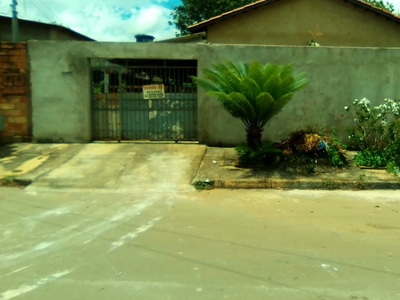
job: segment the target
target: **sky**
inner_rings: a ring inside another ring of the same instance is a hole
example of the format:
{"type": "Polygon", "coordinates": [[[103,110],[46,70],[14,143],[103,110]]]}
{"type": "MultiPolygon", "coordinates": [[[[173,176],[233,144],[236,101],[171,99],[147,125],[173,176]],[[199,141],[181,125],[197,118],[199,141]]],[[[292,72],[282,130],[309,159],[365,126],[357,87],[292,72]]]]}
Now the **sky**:
{"type": "MultiPolygon", "coordinates": [[[[149,34],[155,36],[156,40],[161,40],[175,37],[175,27],[168,25],[168,21],[171,20],[170,14],[175,6],[180,5],[181,0],[17,0],[18,18],[49,23],[56,22],[98,41],[117,41],[128,42],[135,41],[135,34],[149,34]]],[[[11,16],[11,10],[10,5],[13,0],[0,0],[0,15],[4,15],[11,16]]]]}
{"type": "MultiPolygon", "coordinates": [[[[70,28],[82,34],[99,41],[113,41],[128,42],[135,41],[135,34],[149,34],[155,36],[157,41],[175,37],[175,26],[168,26],[168,21],[171,20],[170,14],[175,6],[180,5],[181,0],[17,0],[18,18],[49,23],[54,22],[70,28]]],[[[10,6],[12,0],[0,0],[0,15],[12,16],[10,6]]],[[[400,12],[400,0],[387,0],[394,4],[396,11],[400,12]]]]}

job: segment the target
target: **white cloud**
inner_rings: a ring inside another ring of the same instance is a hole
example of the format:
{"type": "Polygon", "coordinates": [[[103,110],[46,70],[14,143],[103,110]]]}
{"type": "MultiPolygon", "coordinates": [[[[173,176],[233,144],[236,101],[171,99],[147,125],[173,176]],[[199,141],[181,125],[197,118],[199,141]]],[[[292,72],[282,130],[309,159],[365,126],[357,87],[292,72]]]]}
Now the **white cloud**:
{"type": "MultiPolygon", "coordinates": [[[[88,36],[98,41],[120,41],[124,42],[135,41],[135,34],[149,34],[155,36],[157,40],[165,39],[174,37],[175,27],[167,25],[170,18],[171,9],[167,8],[169,0],[121,0],[119,1],[109,0],[19,0],[18,10],[20,18],[48,23],[53,22],[59,23],[80,33],[88,36]]],[[[4,7],[8,10],[9,0],[0,0],[0,8],[4,7]]]]}

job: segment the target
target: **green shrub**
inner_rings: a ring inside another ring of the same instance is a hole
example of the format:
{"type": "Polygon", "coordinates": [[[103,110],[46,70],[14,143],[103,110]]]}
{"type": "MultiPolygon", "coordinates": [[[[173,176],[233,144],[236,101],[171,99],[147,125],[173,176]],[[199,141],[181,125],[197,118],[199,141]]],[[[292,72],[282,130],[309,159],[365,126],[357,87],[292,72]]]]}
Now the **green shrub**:
{"type": "Polygon", "coordinates": [[[213,182],[207,179],[208,180],[201,181],[197,181],[193,183],[193,186],[198,190],[209,190],[213,189],[213,182]]]}
{"type": "Polygon", "coordinates": [[[365,166],[375,168],[380,167],[384,167],[388,164],[388,160],[384,152],[384,151],[377,150],[371,149],[365,149],[363,150],[362,150],[355,156],[354,161],[355,165],[360,166],[365,166]]]}
{"type": "Polygon", "coordinates": [[[282,153],[281,149],[277,148],[273,142],[266,142],[254,150],[248,146],[237,146],[235,149],[238,154],[239,158],[239,164],[244,166],[248,166],[267,165],[273,158],[282,153]]]}
{"type": "Polygon", "coordinates": [[[318,135],[311,127],[310,129],[297,131],[292,133],[287,141],[282,142],[284,148],[283,153],[289,161],[297,161],[300,163],[307,163],[310,159],[315,162],[320,158],[328,158],[331,164],[336,167],[344,167],[348,162],[345,152],[346,146],[341,142],[340,142],[336,136],[335,130],[332,129],[328,131],[323,128],[319,130],[325,134],[323,135],[318,135]]]}
{"type": "Polygon", "coordinates": [[[364,98],[360,100],[356,99],[353,103],[354,109],[347,106],[344,109],[354,116],[355,126],[349,130],[349,139],[361,150],[355,157],[354,161],[357,166],[365,166],[374,168],[379,167],[385,167],[391,174],[397,174],[400,166],[400,103],[398,100],[384,99],[384,103],[378,106],[372,107],[368,99],[364,98]]]}
{"type": "Polygon", "coordinates": [[[400,137],[400,102],[397,100],[384,99],[385,103],[378,106],[372,107],[369,100],[365,98],[360,100],[356,99],[353,103],[353,108],[346,106],[345,110],[354,116],[355,126],[349,130],[349,138],[358,148],[362,150],[366,149],[383,151],[398,141],[400,137]]]}
{"type": "Polygon", "coordinates": [[[386,167],[388,173],[390,173],[396,176],[398,176],[400,172],[400,168],[397,164],[393,162],[389,162],[386,167]]]}
{"type": "Polygon", "coordinates": [[[330,131],[330,136],[328,136],[327,141],[326,153],[330,159],[333,166],[341,168],[348,164],[348,160],[345,154],[346,146],[346,145],[339,140],[336,135],[336,132],[333,130],[330,131]]]}

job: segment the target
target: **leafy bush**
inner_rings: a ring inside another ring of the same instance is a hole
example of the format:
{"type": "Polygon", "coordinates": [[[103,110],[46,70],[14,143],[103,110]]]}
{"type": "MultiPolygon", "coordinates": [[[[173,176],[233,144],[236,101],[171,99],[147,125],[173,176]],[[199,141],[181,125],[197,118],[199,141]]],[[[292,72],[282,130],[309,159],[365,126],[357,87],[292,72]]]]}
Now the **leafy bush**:
{"type": "Polygon", "coordinates": [[[387,171],[392,174],[396,176],[398,176],[400,173],[400,167],[393,162],[389,162],[386,167],[387,171]]]}
{"type": "Polygon", "coordinates": [[[345,110],[353,115],[356,126],[349,130],[349,139],[362,150],[367,149],[374,149],[383,151],[399,140],[400,134],[400,103],[396,100],[384,99],[384,104],[371,108],[371,104],[369,100],[365,98],[360,100],[356,99],[353,103],[354,107],[353,109],[347,106],[346,105],[345,110]]]}
{"type": "Polygon", "coordinates": [[[345,154],[346,145],[343,143],[339,141],[339,140],[333,132],[332,134],[328,139],[326,150],[327,155],[330,157],[331,162],[333,166],[341,168],[348,164],[348,160],[345,154]]]}
{"type": "Polygon", "coordinates": [[[355,157],[354,161],[357,166],[378,167],[386,167],[389,172],[394,174],[397,173],[400,165],[400,103],[398,100],[384,99],[384,103],[378,106],[372,107],[368,99],[364,98],[353,102],[354,108],[346,107],[344,109],[354,116],[355,126],[349,130],[349,139],[361,150],[355,157]]]}
{"type": "Polygon", "coordinates": [[[354,163],[358,166],[366,166],[374,168],[380,167],[384,167],[388,164],[388,160],[384,152],[377,150],[371,149],[364,149],[357,154],[354,159],[354,163]]]}
{"type": "Polygon", "coordinates": [[[308,161],[311,157],[315,162],[315,158],[329,158],[331,164],[336,167],[342,167],[348,163],[345,153],[346,146],[337,139],[334,129],[327,132],[323,129],[322,131],[326,132],[324,136],[317,134],[311,129],[307,130],[303,130],[297,131],[291,134],[289,140],[282,142],[284,149],[282,153],[288,157],[292,155],[300,159],[299,162],[308,161]]]}
{"type": "Polygon", "coordinates": [[[193,183],[193,186],[198,190],[209,190],[213,189],[213,182],[207,179],[208,180],[201,181],[197,181],[193,183]]]}
{"type": "Polygon", "coordinates": [[[247,146],[237,146],[235,149],[238,154],[239,158],[239,164],[245,166],[268,165],[268,163],[272,161],[273,157],[282,153],[281,149],[277,148],[273,142],[266,142],[260,146],[253,150],[253,149],[247,146]]]}

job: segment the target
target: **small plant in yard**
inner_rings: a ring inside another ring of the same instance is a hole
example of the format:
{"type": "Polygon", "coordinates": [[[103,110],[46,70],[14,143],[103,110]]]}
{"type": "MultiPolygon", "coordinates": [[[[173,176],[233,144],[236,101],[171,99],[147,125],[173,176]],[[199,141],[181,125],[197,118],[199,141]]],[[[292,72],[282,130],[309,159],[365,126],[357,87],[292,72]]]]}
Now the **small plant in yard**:
{"type": "Polygon", "coordinates": [[[18,187],[24,185],[23,183],[22,185],[20,181],[16,181],[16,177],[13,175],[8,175],[10,176],[6,176],[2,179],[0,179],[0,186],[18,187]]]}
{"type": "Polygon", "coordinates": [[[193,183],[194,187],[198,190],[208,190],[213,189],[213,186],[210,180],[207,179],[203,181],[197,181],[193,183]]]}
{"type": "Polygon", "coordinates": [[[16,176],[10,175],[5,177],[4,176],[3,182],[6,184],[11,184],[13,181],[14,183],[15,177],[16,176]]]}
{"type": "Polygon", "coordinates": [[[386,167],[387,171],[392,174],[396,176],[398,176],[400,173],[400,167],[393,162],[389,162],[386,167]]]}
{"type": "Polygon", "coordinates": [[[384,103],[372,108],[369,99],[364,98],[360,100],[356,99],[353,103],[353,107],[346,106],[345,110],[353,115],[355,126],[349,130],[349,140],[361,150],[355,157],[354,161],[356,165],[375,168],[384,167],[391,173],[395,174],[400,165],[400,103],[398,100],[384,99],[384,103]]]}
{"type": "Polygon", "coordinates": [[[237,146],[235,149],[238,154],[239,158],[239,164],[243,166],[248,166],[267,165],[273,162],[282,152],[282,150],[276,147],[275,143],[271,142],[266,142],[260,146],[255,149],[253,149],[247,146],[237,146]]]}
{"type": "Polygon", "coordinates": [[[318,160],[325,159],[329,159],[330,164],[336,167],[344,167],[348,162],[345,152],[346,146],[337,139],[334,130],[330,130],[330,132],[324,136],[322,136],[314,132],[311,130],[303,130],[297,131],[291,134],[290,138],[282,143],[284,149],[283,154],[290,159],[299,158],[304,162],[310,159],[316,164],[318,160]]]}
{"type": "Polygon", "coordinates": [[[364,181],[366,179],[367,175],[364,173],[363,173],[359,175],[359,179],[360,181],[364,181]]]}
{"type": "Polygon", "coordinates": [[[343,167],[348,164],[348,158],[347,158],[345,153],[347,146],[337,138],[335,130],[331,129],[329,135],[325,137],[326,152],[331,161],[332,165],[339,168],[343,167]]]}

